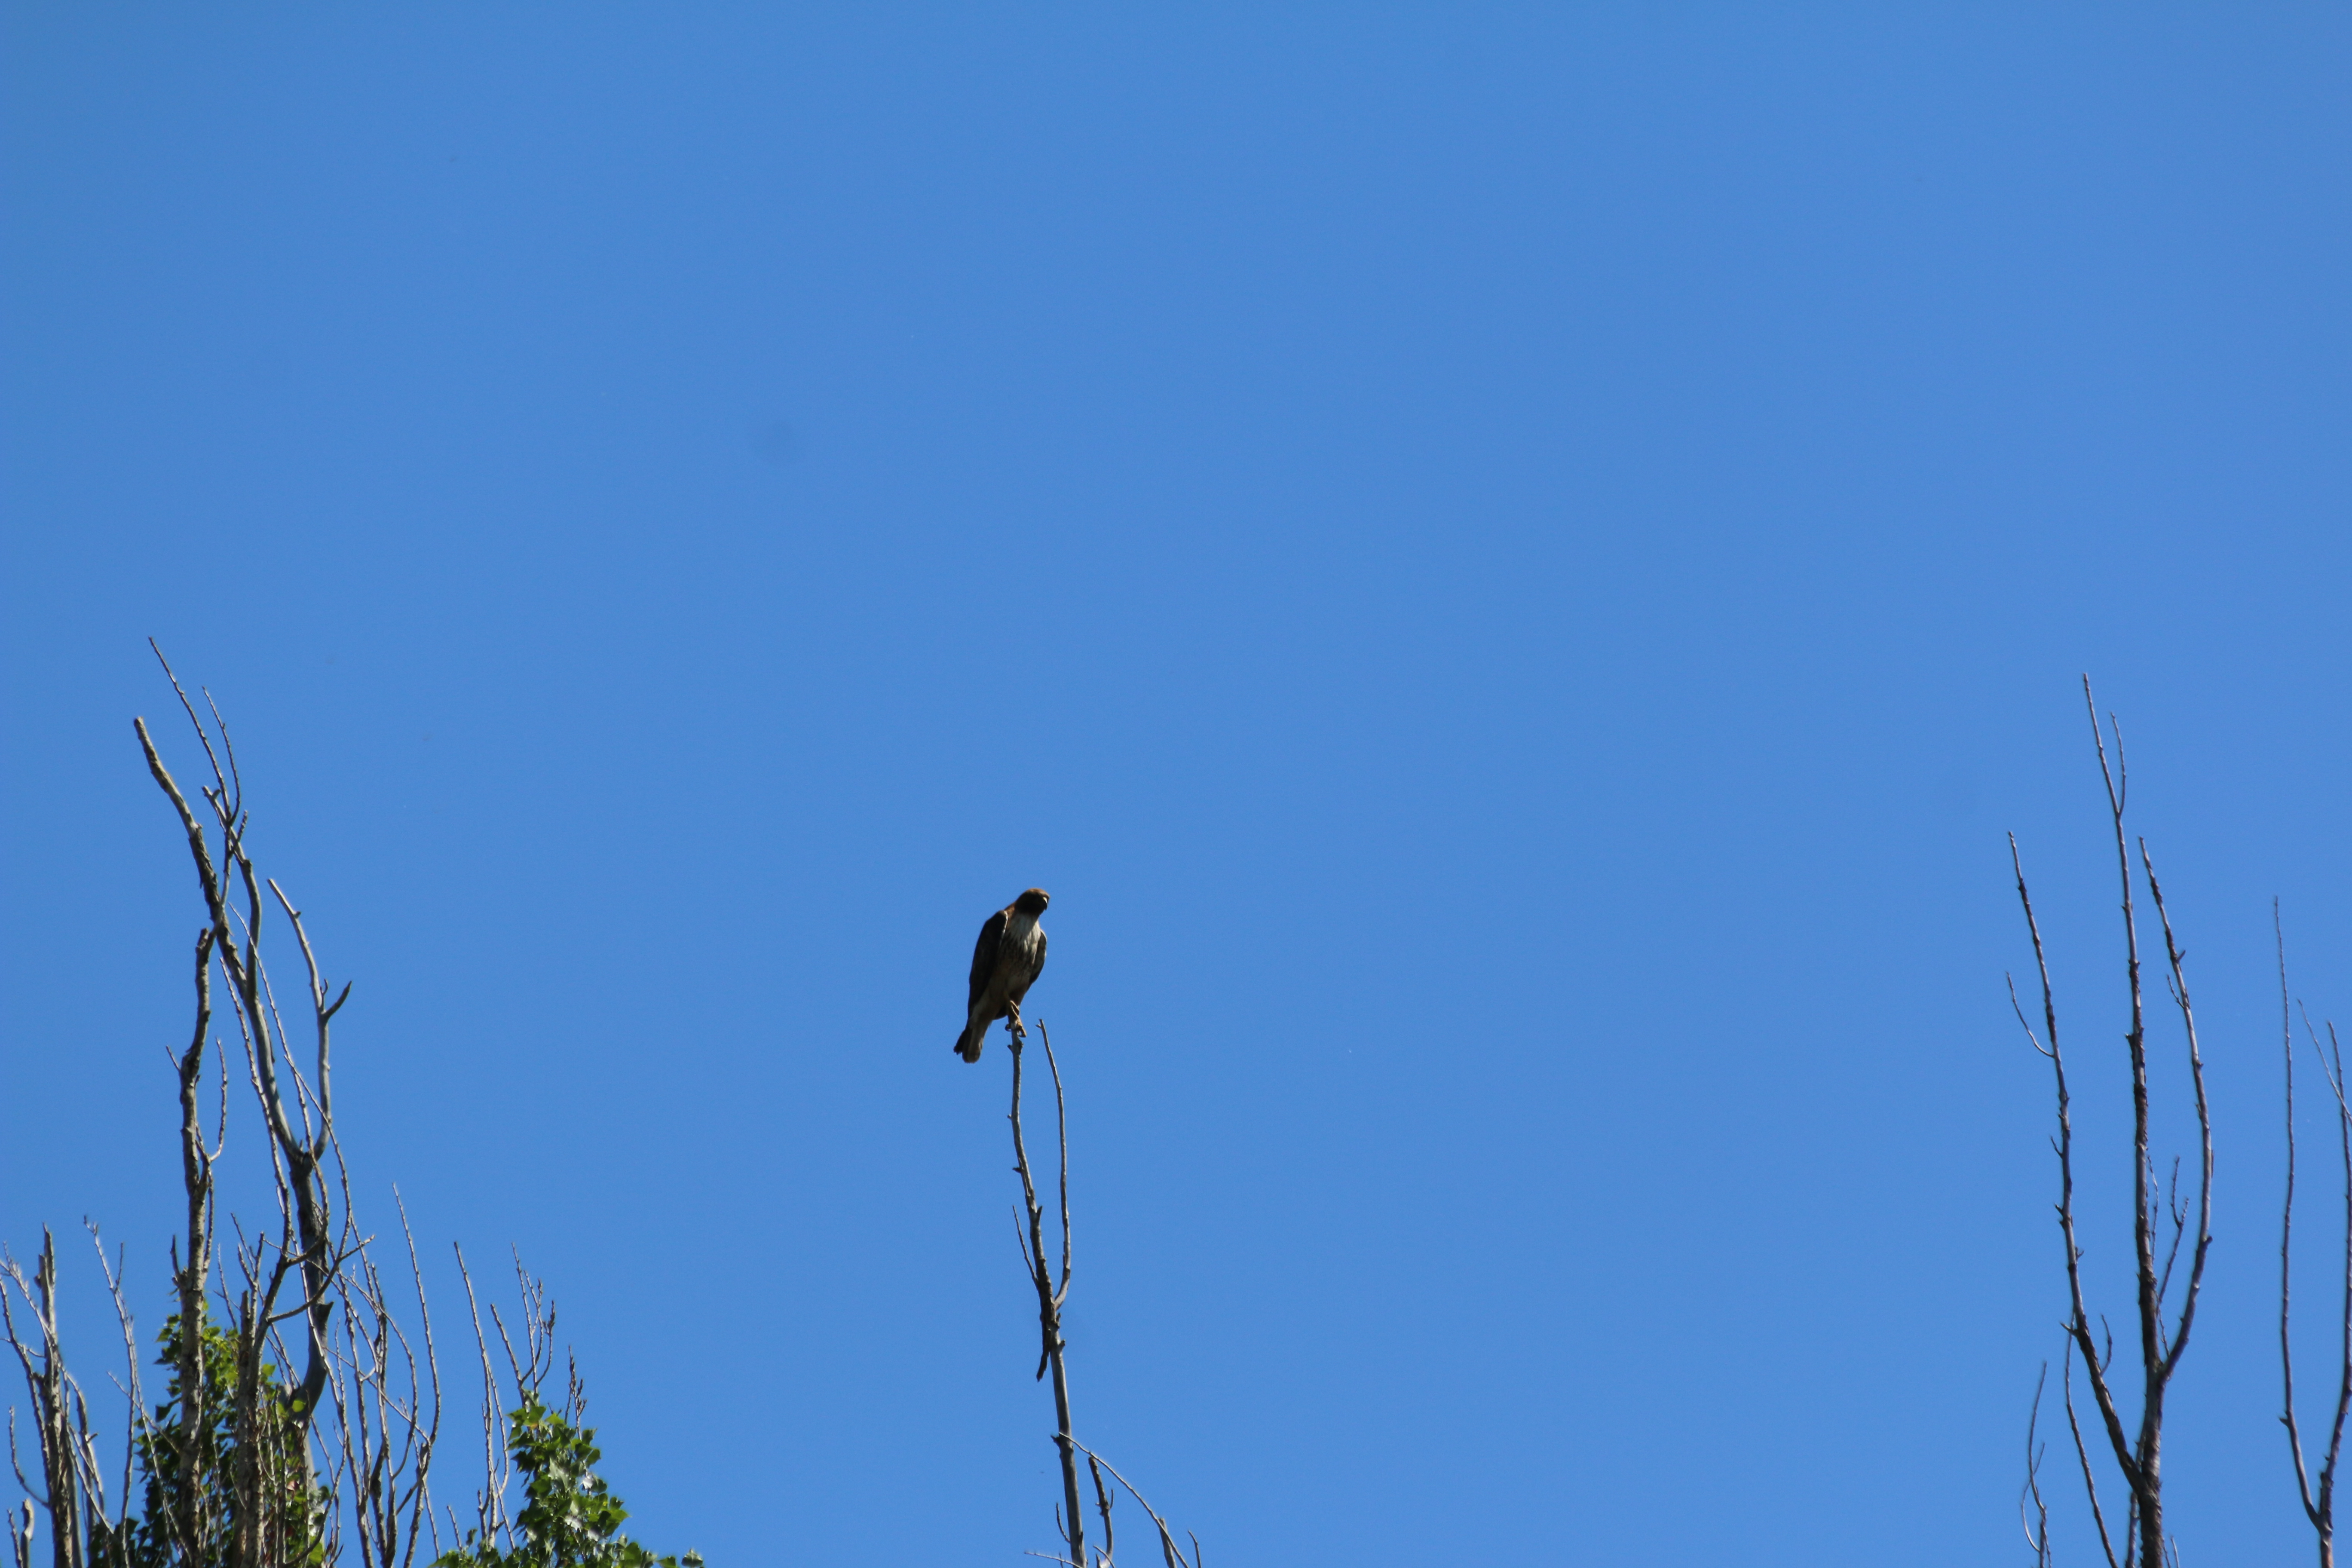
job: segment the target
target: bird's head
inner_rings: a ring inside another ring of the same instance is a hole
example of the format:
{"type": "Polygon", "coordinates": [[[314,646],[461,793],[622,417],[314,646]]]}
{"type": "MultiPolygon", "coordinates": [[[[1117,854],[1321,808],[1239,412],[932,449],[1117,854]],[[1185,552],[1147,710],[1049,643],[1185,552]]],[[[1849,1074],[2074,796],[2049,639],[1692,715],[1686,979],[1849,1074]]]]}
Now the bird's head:
{"type": "Polygon", "coordinates": [[[1032,888],[1023,892],[1014,902],[1016,911],[1033,918],[1043,913],[1050,903],[1050,895],[1042,889],[1032,888]]]}

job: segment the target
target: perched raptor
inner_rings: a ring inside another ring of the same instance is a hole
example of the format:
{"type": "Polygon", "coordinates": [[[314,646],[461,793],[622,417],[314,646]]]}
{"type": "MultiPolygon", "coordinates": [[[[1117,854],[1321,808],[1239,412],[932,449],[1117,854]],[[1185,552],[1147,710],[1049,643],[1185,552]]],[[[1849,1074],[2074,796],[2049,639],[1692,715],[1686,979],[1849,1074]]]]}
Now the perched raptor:
{"type": "Polygon", "coordinates": [[[1047,940],[1037,920],[1049,904],[1049,894],[1034,887],[1023,892],[1013,903],[989,917],[979,936],[971,968],[967,1023],[955,1048],[968,1063],[979,1061],[988,1029],[994,1021],[1013,1013],[1045,963],[1047,940]]]}

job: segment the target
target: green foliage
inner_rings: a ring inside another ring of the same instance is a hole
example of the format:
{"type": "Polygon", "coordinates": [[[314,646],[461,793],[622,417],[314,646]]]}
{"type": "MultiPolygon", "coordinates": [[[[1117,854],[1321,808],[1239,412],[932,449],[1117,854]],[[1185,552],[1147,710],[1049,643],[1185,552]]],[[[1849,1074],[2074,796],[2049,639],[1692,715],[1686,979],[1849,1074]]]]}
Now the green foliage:
{"type": "MultiPolygon", "coordinates": [[[[174,1314],[159,1337],[158,1366],[168,1371],[167,1395],[132,1441],[143,1507],[119,1530],[94,1529],[89,1560],[94,1568],[184,1568],[187,1564],[262,1563],[273,1568],[322,1568],[328,1559],[325,1526],[332,1497],[307,1484],[297,1391],[273,1363],[241,1352],[240,1336],[207,1319],[198,1323],[198,1375],[192,1389],[180,1361],[181,1321],[174,1314]]],[[[524,1505],[508,1532],[506,1548],[477,1533],[463,1550],[444,1553],[433,1568],[703,1568],[698,1553],[658,1557],[621,1532],[628,1510],[593,1469],[603,1458],[593,1429],[580,1426],[531,1393],[509,1417],[508,1447],[525,1482],[524,1505]]]]}
{"type": "Polygon", "coordinates": [[[132,1441],[143,1507],[118,1531],[93,1530],[90,1560],[103,1568],[169,1568],[191,1563],[261,1562],[293,1568],[316,1568],[325,1561],[324,1522],[330,1498],[307,1487],[298,1394],[275,1365],[255,1354],[242,1357],[239,1336],[205,1318],[198,1322],[197,1377],[192,1388],[180,1360],[181,1318],[174,1313],[159,1334],[156,1365],[168,1370],[167,1397],[132,1441]]]}
{"type": "Polygon", "coordinates": [[[549,1409],[533,1391],[509,1416],[508,1441],[517,1467],[527,1479],[525,1505],[510,1530],[510,1550],[503,1551],[477,1532],[465,1550],[447,1552],[435,1562],[434,1568],[703,1568],[699,1553],[658,1557],[617,1531],[628,1516],[625,1505],[593,1470],[602,1458],[593,1429],[574,1426],[562,1413],[549,1409]]]}

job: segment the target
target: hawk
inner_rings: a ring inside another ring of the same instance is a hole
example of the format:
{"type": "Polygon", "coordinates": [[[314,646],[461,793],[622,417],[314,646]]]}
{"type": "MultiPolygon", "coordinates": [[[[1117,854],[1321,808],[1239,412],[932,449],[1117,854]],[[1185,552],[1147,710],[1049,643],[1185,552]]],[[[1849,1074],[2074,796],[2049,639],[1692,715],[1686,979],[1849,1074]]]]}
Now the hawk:
{"type": "Polygon", "coordinates": [[[988,1029],[994,1020],[1016,1014],[1020,1002],[1041,973],[1045,960],[1047,939],[1037,920],[1051,901],[1046,891],[1033,887],[987,920],[979,936],[971,968],[967,1023],[955,1048],[968,1063],[979,1061],[988,1029]]]}

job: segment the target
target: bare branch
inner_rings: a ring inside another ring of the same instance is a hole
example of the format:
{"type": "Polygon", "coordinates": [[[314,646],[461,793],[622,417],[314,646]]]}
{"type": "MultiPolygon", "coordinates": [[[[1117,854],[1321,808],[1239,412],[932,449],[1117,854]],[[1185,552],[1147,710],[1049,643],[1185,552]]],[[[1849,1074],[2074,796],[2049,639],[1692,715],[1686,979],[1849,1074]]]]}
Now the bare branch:
{"type": "Polygon", "coordinates": [[[0,1251],[0,1331],[16,1356],[27,1385],[42,1474],[42,1489],[34,1497],[49,1518],[53,1568],[86,1568],[81,1508],[84,1445],[73,1427],[77,1391],[67,1370],[58,1331],[54,1237],[44,1228],[42,1250],[29,1280],[14,1259],[0,1251]],[[18,1333],[8,1299],[11,1291],[21,1299],[32,1319],[37,1346],[27,1345],[18,1333]]]}
{"type": "Polygon", "coordinates": [[[1100,1461],[1090,1454],[1088,1458],[1089,1469],[1097,1498],[1098,1514],[1104,1530],[1104,1543],[1098,1553],[1097,1568],[1114,1568],[1115,1542],[1112,1495],[1105,1486],[1104,1468],[1100,1461]]]}
{"type": "MultiPolygon", "coordinates": [[[[2291,1260],[2292,1226],[2296,1172],[2294,1067],[2294,1051],[2281,915],[2277,899],[2273,899],[2273,919],[2282,1010],[2282,1029],[2284,1079],[2285,1179],[2281,1227],[2279,1334],[2284,1389],[2284,1409],[2281,1420],[2286,1431],[2302,1506],[2313,1523],[2326,1533],[2312,1490],[2296,1416],[2291,1331],[2291,1260]]],[[[2323,1545],[2323,1563],[2329,1555],[2323,1545]]]]}
{"type": "MultiPolygon", "coordinates": [[[[2343,1287],[2338,1326],[2339,1380],[2329,1439],[2315,1490],[2310,1479],[2294,1408],[2290,1315],[2291,1274],[2289,1247],[2295,1170],[2292,1026],[2284,1028],[2288,1163],[2282,1225],[2280,1339],[2285,1408],[2281,1419],[2286,1428],[2303,1508],[2317,1536],[2321,1568],[2333,1568],[2333,1494],[2348,1410],[2352,1408],[2352,1103],[2347,1103],[2342,1058],[2333,1023],[2328,1026],[2329,1047],[2322,1048],[2306,1012],[2303,1023],[2336,1103],[2339,1150],[2345,1174],[2345,1207],[2342,1258],[2343,1287]]],[[[2282,963],[2283,1013],[2285,1007],[2282,963]]]]}
{"type": "Polygon", "coordinates": [[[2010,840],[2018,893],[2036,959],[2042,991],[2047,1047],[2042,1053],[2053,1063],[2059,1131],[2056,1142],[2061,1177],[2061,1194],[2057,1207],[2069,1289],[2068,1333],[2083,1357],[2096,1405],[2116,1458],[2128,1479],[2134,1471],[2130,1443],[2105,1375],[2105,1365],[2093,1338],[2080,1274],[2081,1248],[2077,1237],[2073,1199],[2071,1100],[2054,1009],[2054,998],[2045,951],[2013,834],[2010,840]]]}
{"type": "Polygon", "coordinates": [[[1074,1438],[1068,1438],[1068,1445],[1109,1473],[1135,1500],[1151,1520],[1158,1530],[1165,1557],[1172,1568],[1197,1568],[1197,1540],[1194,1558],[1187,1560],[1176,1546],[1171,1530],[1162,1517],[1133,1485],[1108,1461],[1074,1438]]]}
{"type": "Polygon", "coordinates": [[[2345,1177],[2345,1241],[2343,1252],[2343,1290],[2339,1318],[2339,1385],[2327,1450],[2322,1468],[2319,1493],[2324,1568],[2333,1562],[2333,1497],[2348,1412],[2352,1410],[2352,1103],[2347,1103],[2343,1058],[2333,1023],[2328,1027],[2332,1069],[2326,1074],[2338,1109],[2339,1148],[2345,1177]]]}
{"type": "Polygon", "coordinates": [[[1059,1161],[1059,1197],[1062,1237],[1062,1258],[1055,1300],[1057,1306],[1066,1298],[1072,1268],[1071,1214],[1068,1194],[1068,1153],[1064,1086],[1047,1030],[1042,1020],[1037,1027],[1041,1042],[1045,1052],[1055,1087],[1059,1161]]]}
{"type": "Polygon", "coordinates": [[[310,992],[315,1016],[317,1095],[320,1123],[314,1150],[322,1150],[331,1134],[332,1121],[329,1024],[348,999],[352,985],[348,981],[332,1002],[328,1001],[328,985],[322,974],[299,910],[295,909],[274,878],[268,884],[286,912],[307,966],[310,992]]]}
{"type": "MultiPolygon", "coordinates": [[[[236,804],[241,800],[241,790],[232,792],[228,779],[212,745],[210,734],[156,642],[151,637],[149,643],[205,752],[221,798],[229,804],[231,816],[242,816],[236,804]]],[[[208,690],[205,694],[208,706],[212,705],[208,690]]],[[[215,705],[213,709],[216,721],[219,716],[215,705]]],[[[226,742],[226,733],[225,724],[221,731],[226,742]]]]}
{"type": "MultiPolygon", "coordinates": [[[[1059,1289],[1044,1251],[1043,1215],[1026,1149],[1022,1113],[1024,1027],[1017,1006],[1008,1015],[1007,1028],[1013,1062],[1010,1119],[1027,1220],[1027,1248],[1033,1263],[1031,1279],[1038,1298],[1041,1341],[1040,1378],[1051,1371],[1057,1424],[1056,1441],[1063,1479],[1063,1530],[1073,1559],[1085,1562],[1084,1528],[1076,1456],[1071,1436],[1070,1402],[1060,1315],[1069,1278],[1066,1153],[1063,1162],[1063,1198],[1065,1246],[1059,1289]]],[[[1061,1123],[1065,1152],[1066,1133],[1065,1118],[1061,1123]]],[[[1061,1105],[1056,1065],[1057,1113],[1061,1105]]]]}
{"type": "MultiPolygon", "coordinates": [[[[479,1357],[484,1389],[481,1414],[485,1451],[485,1483],[478,1494],[478,1535],[486,1542],[508,1529],[509,1523],[504,1506],[505,1490],[512,1474],[511,1456],[505,1440],[503,1412],[474,1286],[460,1247],[452,1245],[467,1297],[479,1357]]],[[[457,1529],[453,1516],[453,1534],[457,1529]]]]}
{"type": "Polygon", "coordinates": [[[2012,864],[2042,984],[2043,1037],[2037,1037],[2011,988],[2012,1006],[2031,1043],[2053,1063],[2059,1126],[2053,1142],[2062,1174],[2058,1209],[2068,1284],[2066,1404],[2085,1485],[2112,1568],[2163,1568],[2169,1547],[2162,1527],[2160,1446],[2167,1392],[2193,1331],[2211,1242],[2212,1131],[2196,1020],[2185,973],[2185,959],[2147,842],[2126,832],[2127,763],[2118,720],[2099,710],[2087,675],[2082,689],[2108,809],[2108,826],[2116,856],[2129,1017],[2124,1037],[2130,1069],[2133,1118],[2133,1251],[2140,1359],[2135,1429],[2127,1430],[2111,1378],[2113,1337],[2102,1347],[2084,1299],[2074,1194],[2071,1101],[2046,955],[2013,836],[2012,864]],[[2160,1195],[2151,1145],[2151,1100],[2146,1032],[2146,1003],[2136,908],[2137,877],[2144,879],[2163,935],[2167,989],[2183,1024],[2199,1133],[2198,1192],[2193,1207],[2180,1199],[2178,1160],[2160,1195]],[[2128,1504],[2120,1554],[2103,1518],[2072,1394],[2071,1365],[2078,1350],[2108,1447],[2127,1488],[2128,1504]],[[2169,1289],[2185,1246],[2189,1267],[2178,1310],[2168,1310],[2169,1289]],[[2168,1218],[2173,1234],[2160,1249],[2156,1230],[2168,1218]]]}
{"type": "MultiPolygon", "coordinates": [[[[2163,1391],[2186,1350],[2200,1297],[2202,1280],[2212,1237],[2210,1230],[2214,1159],[2211,1121],[2195,1018],[2184,971],[2185,956],[2179,946],[2145,837],[2138,840],[2142,864],[2165,942],[2170,990],[2184,1027],[2199,1135],[2200,1157],[2196,1234],[2189,1279],[2168,1346],[2151,1382],[2151,1403],[2160,1410],[2163,1391]]],[[[2144,1415],[2143,1426],[2153,1436],[2156,1426],[2144,1415]]]]}
{"type": "Polygon", "coordinates": [[[2039,1471],[2043,1451],[2037,1440],[2039,1406],[2046,1378],[2046,1361],[2039,1371],[2025,1440],[2026,1479],[2019,1501],[2021,1524],[2028,1545],[2033,1551],[2035,1568],[2050,1568],[2052,1557],[2049,1541],[2048,1507],[2039,1485],[2039,1471]]]}
{"type": "MultiPolygon", "coordinates": [[[[2095,1473],[2082,1433],[2072,1394],[2071,1370],[2074,1344],[2069,1341],[2062,1371],[2062,1387],[2070,1431],[2098,1534],[2110,1568],[2119,1568],[2099,1499],[2095,1473]]],[[[2125,1556],[2129,1557],[2128,1541],[2125,1556]]]]}

